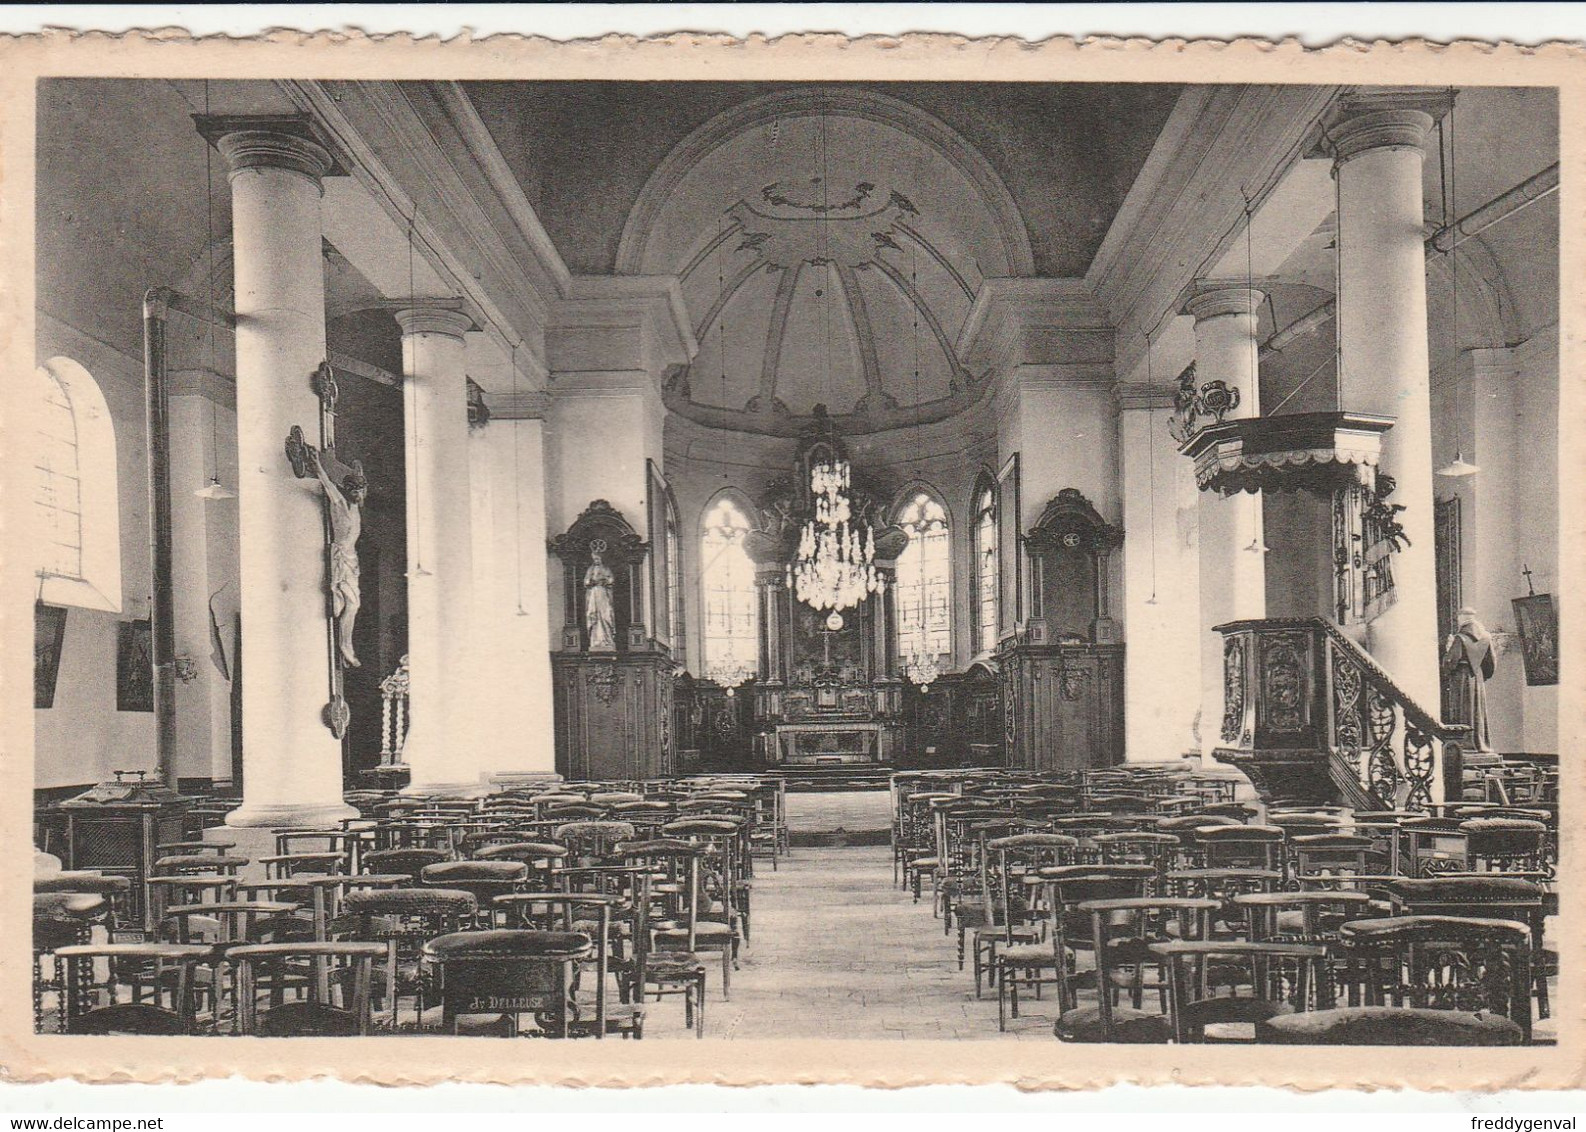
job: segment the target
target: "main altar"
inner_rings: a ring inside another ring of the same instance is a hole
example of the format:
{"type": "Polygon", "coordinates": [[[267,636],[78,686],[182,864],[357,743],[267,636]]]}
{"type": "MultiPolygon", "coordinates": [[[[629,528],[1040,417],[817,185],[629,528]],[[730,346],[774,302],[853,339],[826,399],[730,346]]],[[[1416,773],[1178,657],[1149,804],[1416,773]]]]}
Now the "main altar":
{"type": "Polygon", "coordinates": [[[903,697],[894,632],[896,558],[907,543],[907,534],[888,522],[880,491],[859,471],[850,471],[844,447],[829,418],[818,407],[814,421],[801,437],[792,478],[775,482],[761,504],[762,529],[751,534],[745,547],[755,563],[760,602],[760,665],[752,686],[754,743],[757,760],[764,765],[798,766],[891,764],[903,737],[903,697]],[[817,555],[808,530],[814,517],[831,517],[830,501],[815,490],[823,468],[842,468],[842,541],[862,562],[852,567],[859,581],[850,606],[819,605],[818,578],[810,563],[817,555]]]}

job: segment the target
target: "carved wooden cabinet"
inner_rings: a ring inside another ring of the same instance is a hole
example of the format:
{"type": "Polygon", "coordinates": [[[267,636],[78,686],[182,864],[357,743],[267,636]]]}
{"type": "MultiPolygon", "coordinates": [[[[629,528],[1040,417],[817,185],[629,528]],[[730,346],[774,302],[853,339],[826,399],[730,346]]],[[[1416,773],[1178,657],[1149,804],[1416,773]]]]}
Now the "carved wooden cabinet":
{"type": "Polygon", "coordinates": [[[614,780],[664,777],[673,773],[675,763],[673,741],[673,663],[660,653],[631,653],[622,655],[553,654],[557,771],[569,780],[614,780]]]}
{"type": "Polygon", "coordinates": [[[564,562],[564,622],[561,632],[561,650],[552,654],[557,771],[570,780],[644,779],[669,775],[675,770],[674,711],[675,666],[665,646],[655,641],[645,627],[650,545],[637,534],[624,516],[604,500],[594,500],[565,533],[551,541],[551,549],[564,562]],[[587,621],[585,576],[597,551],[610,571],[614,629],[613,648],[592,648],[587,621]]]}
{"type": "Polygon", "coordinates": [[[1067,771],[1112,765],[1123,761],[1123,647],[1119,645],[1068,644],[1055,646],[1017,645],[1001,654],[1005,740],[1009,767],[1042,771],[1067,771]]]}

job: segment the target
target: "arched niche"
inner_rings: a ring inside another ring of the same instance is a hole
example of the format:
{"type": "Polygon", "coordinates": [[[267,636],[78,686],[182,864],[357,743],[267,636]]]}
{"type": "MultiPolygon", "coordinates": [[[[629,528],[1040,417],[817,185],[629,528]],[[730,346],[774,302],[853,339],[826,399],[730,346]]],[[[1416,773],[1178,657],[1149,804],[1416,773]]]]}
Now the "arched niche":
{"type": "Polygon", "coordinates": [[[645,575],[643,564],[651,546],[639,536],[627,519],[605,499],[595,499],[563,534],[551,540],[550,549],[562,560],[564,571],[564,622],[562,630],[562,652],[589,652],[589,640],[585,623],[587,599],[584,578],[592,563],[594,549],[600,549],[603,561],[613,574],[612,591],[616,645],[619,653],[642,649],[646,646],[645,575]]]}
{"type": "Polygon", "coordinates": [[[1031,643],[1109,643],[1116,639],[1116,629],[1109,610],[1109,558],[1123,543],[1123,529],[1107,523],[1081,491],[1065,487],[1046,506],[1037,522],[1023,538],[1032,571],[1030,635],[1031,643]]]}

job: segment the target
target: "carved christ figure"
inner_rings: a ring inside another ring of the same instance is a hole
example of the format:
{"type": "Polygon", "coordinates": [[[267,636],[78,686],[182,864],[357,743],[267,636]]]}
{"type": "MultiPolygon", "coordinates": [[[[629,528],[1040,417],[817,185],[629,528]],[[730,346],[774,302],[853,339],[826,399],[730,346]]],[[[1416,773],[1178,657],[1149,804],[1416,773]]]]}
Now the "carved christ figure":
{"type": "Polygon", "coordinates": [[[584,576],[585,600],[585,617],[589,651],[615,651],[616,647],[612,588],[615,580],[612,571],[603,562],[601,549],[591,550],[592,562],[584,576]]]}
{"type": "Polygon", "coordinates": [[[357,466],[348,469],[339,488],[326,471],[325,462],[311,446],[305,446],[305,460],[324,489],[331,526],[330,559],[330,587],[338,650],[345,666],[354,668],[361,667],[352,645],[354,625],[361,602],[359,561],[356,546],[361,530],[361,507],[367,495],[367,481],[357,466]]]}

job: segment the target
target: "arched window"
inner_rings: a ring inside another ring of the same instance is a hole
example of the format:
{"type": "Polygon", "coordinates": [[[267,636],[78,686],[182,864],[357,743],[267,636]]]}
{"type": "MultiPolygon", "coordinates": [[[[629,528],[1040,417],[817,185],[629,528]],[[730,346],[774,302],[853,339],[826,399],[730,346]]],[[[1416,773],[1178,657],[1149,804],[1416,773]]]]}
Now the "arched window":
{"type": "Polygon", "coordinates": [[[976,645],[979,652],[989,652],[996,648],[999,637],[999,571],[998,552],[999,534],[995,492],[991,483],[983,483],[976,492],[974,511],[974,553],[976,645]]]}
{"type": "Polygon", "coordinates": [[[34,566],[40,581],[39,597],[45,602],[115,612],[121,607],[119,504],[117,495],[115,435],[108,408],[97,383],[83,367],[67,358],[56,357],[34,371],[34,500],[38,531],[34,544],[34,566]]]}
{"type": "Polygon", "coordinates": [[[919,491],[913,495],[898,513],[897,523],[910,537],[897,562],[896,574],[899,653],[906,657],[919,653],[936,658],[951,653],[951,556],[948,518],[944,506],[927,491],[919,491]]]}
{"type": "Polygon", "coordinates": [[[731,498],[722,498],[710,507],[703,520],[701,571],[703,594],[703,658],[706,677],[735,683],[757,673],[758,635],[754,564],[745,551],[745,540],[751,528],[744,511],[731,498]]]}

